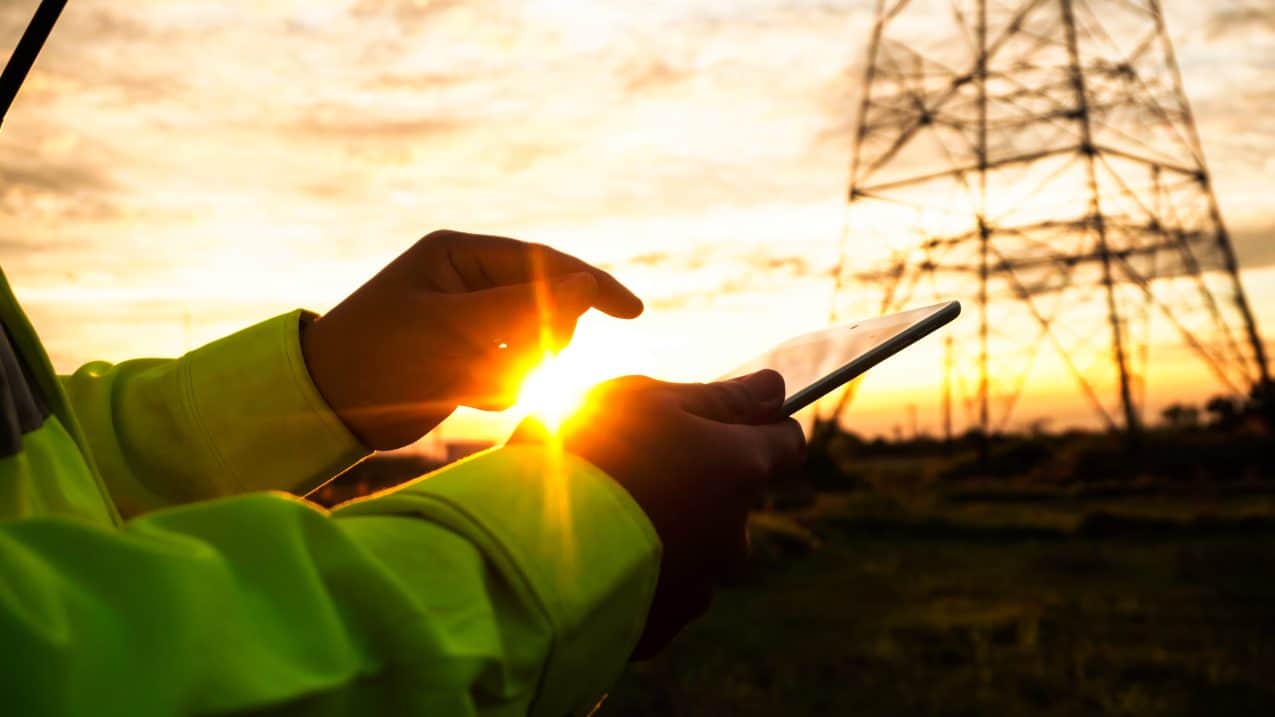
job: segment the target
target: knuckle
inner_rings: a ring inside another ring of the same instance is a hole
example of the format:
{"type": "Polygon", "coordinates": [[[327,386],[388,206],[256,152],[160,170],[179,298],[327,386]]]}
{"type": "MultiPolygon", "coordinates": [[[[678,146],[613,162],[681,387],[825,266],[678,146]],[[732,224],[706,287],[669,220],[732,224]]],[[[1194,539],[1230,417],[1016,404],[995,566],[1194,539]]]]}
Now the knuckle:
{"type": "Polygon", "coordinates": [[[730,384],[722,382],[715,382],[713,383],[702,384],[707,392],[717,401],[723,403],[729,403],[735,398],[735,392],[730,384]]]}
{"type": "Polygon", "coordinates": [[[714,406],[720,405],[721,399],[720,385],[713,383],[692,383],[689,392],[693,400],[698,394],[698,398],[705,403],[714,406]]]}
{"type": "Polygon", "coordinates": [[[646,391],[655,383],[653,379],[643,375],[627,375],[608,380],[594,386],[589,393],[592,398],[601,399],[629,395],[646,391]]]}
{"type": "Polygon", "coordinates": [[[726,383],[719,382],[715,383],[701,384],[704,393],[709,401],[720,411],[727,413],[731,413],[739,409],[744,404],[744,395],[739,387],[726,383]]]}
{"type": "Polygon", "coordinates": [[[635,374],[618,377],[609,382],[617,388],[632,390],[641,390],[649,388],[656,382],[648,376],[635,374]]]}
{"type": "Polygon", "coordinates": [[[744,412],[753,407],[755,401],[747,388],[743,385],[739,383],[733,383],[729,384],[724,384],[724,394],[729,401],[731,406],[739,411],[744,412]]]}
{"type": "Polygon", "coordinates": [[[430,232],[418,240],[409,251],[418,252],[428,257],[432,256],[436,258],[455,250],[460,239],[463,235],[459,232],[447,229],[441,229],[430,232]]]}
{"type": "Polygon", "coordinates": [[[772,471],[775,463],[772,459],[770,452],[760,445],[754,444],[753,449],[749,451],[745,463],[745,473],[752,482],[765,482],[772,471]]]}
{"type": "Polygon", "coordinates": [[[449,229],[438,229],[427,234],[418,241],[418,244],[443,243],[451,241],[460,236],[460,232],[449,229]]]}

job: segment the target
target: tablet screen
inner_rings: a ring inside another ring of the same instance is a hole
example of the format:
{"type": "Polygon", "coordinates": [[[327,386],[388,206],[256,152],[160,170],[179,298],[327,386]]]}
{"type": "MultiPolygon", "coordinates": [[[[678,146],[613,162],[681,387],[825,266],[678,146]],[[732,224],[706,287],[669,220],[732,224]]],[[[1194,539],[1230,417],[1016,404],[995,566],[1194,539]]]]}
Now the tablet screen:
{"type": "Polygon", "coordinates": [[[868,352],[949,307],[951,302],[906,311],[881,317],[842,324],[795,337],[786,341],[729,373],[727,377],[738,376],[766,368],[774,369],[784,376],[788,398],[840,368],[864,356],[868,352]]]}

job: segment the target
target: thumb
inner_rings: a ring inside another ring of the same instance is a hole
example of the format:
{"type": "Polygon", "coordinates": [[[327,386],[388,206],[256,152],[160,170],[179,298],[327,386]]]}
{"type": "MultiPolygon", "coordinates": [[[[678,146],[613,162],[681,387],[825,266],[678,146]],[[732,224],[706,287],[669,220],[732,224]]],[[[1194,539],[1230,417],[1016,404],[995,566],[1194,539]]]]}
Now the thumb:
{"type": "Polygon", "coordinates": [[[685,384],[675,387],[680,394],[683,409],[697,416],[724,423],[750,423],[767,422],[775,419],[784,399],[785,391],[783,378],[777,371],[764,369],[755,373],[729,380],[703,384],[685,384]]]}

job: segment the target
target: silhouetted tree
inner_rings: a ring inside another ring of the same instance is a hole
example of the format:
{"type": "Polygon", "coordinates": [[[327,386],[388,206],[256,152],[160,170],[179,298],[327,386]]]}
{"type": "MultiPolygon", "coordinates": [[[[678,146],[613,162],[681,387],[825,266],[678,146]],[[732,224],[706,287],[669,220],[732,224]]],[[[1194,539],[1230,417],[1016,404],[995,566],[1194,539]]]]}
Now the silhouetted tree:
{"type": "Polygon", "coordinates": [[[1164,424],[1169,428],[1176,431],[1191,430],[1199,427],[1200,412],[1198,407],[1186,404],[1176,403],[1165,408],[1161,413],[1164,424]]]}
{"type": "Polygon", "coordinates": [[[1213,417],[1211,423],[1213,427],[1223,430],[1232,430],[1238,425],[1243,414],[1243,406],[1239,400],[1228,396],[1215,396],[1208,401],[1205,406],[1206,411],[1213,417]]]}

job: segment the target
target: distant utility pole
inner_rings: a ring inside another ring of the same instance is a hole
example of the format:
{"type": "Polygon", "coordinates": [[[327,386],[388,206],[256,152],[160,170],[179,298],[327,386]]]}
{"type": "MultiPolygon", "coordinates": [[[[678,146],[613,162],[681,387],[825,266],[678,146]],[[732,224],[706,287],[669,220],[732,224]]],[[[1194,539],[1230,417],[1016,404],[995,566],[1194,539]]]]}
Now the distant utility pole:
{"type": "MultiPolygon", "coordinates": [[[[976,374],[975,414],[966,420],[985,437],[1005,428],[1040,356],[1050,355],[1072,378],[1105,426],[1136,436],[1141,426],[1153,313],[1208,368],[1222,390],[1239,395],[1270,378],[1264,347],[1239,277],[1236,257],[1221,215],[1158,0],[878,0],[867,53],[849,181],[849,224],[837,276],[834,316],[891,311],[933,300],[961,298],[971,307],[956,367],[976,374]],[[859,262],[872,251],[881,259],[865,270],[859,262]]],[[[944,434],[950,436],[951,376],[944,372],[944,434]]]]}

